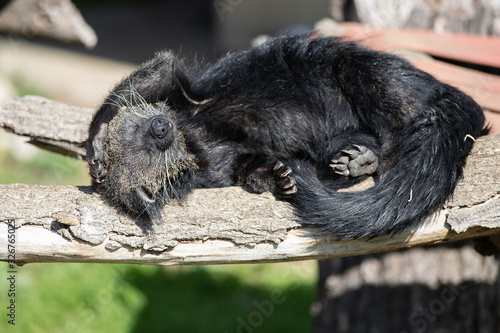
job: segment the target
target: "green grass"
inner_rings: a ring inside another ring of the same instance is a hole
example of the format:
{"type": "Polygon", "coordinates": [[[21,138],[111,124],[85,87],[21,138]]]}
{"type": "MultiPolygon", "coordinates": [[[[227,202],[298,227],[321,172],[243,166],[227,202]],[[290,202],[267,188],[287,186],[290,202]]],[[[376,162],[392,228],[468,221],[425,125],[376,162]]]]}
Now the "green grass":
{"type": "MultiPolygon", "coordinates": [[[[3,319],[0,323],[0,332],[6,332],[10,328],[22,333],[93,332],[236,332],[310,332],[312,325],[308,310],[314,295],[315,283],[314,264],[310,263],[283,264],[233,265],[221,266],[202,266],[171,268],[152,266],[97,264],[32,264],[18,268],[16,284],[16,326],[9,325],[3,310],[3,319]]],[[[4,296],[8,288],[7,278],[0,278],[0,290],[4,296]]],[[[7,263],[1,263],[2,271],[7,276],[7,263]]],[[[8,299],[2,297],[1,308],[5,309],[8,299]]]]}
{"type": "Polygon", "coordinates": [[[48,185],[86,185],[90,184],[90,180],[87,174],[87,168],[84,162],[69,157],[54,153],[40,150],[29,160],[21,160],[15,157],[10,151],[4,150],[0,150],[0,183],[18,183],[48,185]]]}
{"type": "Polygon", "coordinates": [[[11,83],[16,91],[18,96],[35,95],[49,97],[47,93],[41,87],[30,84],[26,78],[22,74],[16,73],[10,77],[11,83]]]}
{"type": "MultiPolygon", "coordinates": [[[[314,262],[298,263],[210,266],[175,267],[99,264],[30,264],[19,268],[16,277],[16,326],[7,324],[8,288],[8,263],[0,263],[0,332],[47,333],[72,332],[112,333],[167,332],[253,332],[311,332],[312,320],[309,314],[309,307],[315,295],[316,270],[314,262]]],[[[85,185],[89,183],[85,163],[51,153],[41,151],[33,156],[31,160],[19,160],[12,152],[0,151],[0,183],[24,183],[52,185],[85,185]]]]}

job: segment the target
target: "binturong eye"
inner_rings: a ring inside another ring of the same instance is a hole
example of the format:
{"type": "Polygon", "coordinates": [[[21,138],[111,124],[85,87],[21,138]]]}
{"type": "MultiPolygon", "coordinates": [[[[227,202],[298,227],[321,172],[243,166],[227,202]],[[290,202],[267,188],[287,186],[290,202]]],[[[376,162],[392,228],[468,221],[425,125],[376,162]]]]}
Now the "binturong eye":
{"type": "Polygon", "coordinates": [[[173,127],[171,122],[166,119],[162,117],[156,117],[151,123],[151,131],[154,136],[158,139],[164,139],[172,128],[173,127]]]}

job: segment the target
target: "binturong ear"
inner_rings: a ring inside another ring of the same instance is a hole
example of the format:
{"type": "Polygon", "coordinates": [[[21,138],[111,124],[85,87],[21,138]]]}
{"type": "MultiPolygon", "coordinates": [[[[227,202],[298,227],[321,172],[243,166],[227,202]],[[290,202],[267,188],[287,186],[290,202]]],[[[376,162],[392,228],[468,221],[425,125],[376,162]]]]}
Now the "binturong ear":
{"type": "Polygon", "coordinates": [[[125,89],[130,88],[140,95],[148,103],[154,103],[168,99],[180,93],[178,86],[178,72],[175,57],[172,52],[168,51],[156,53],[154,58],[142,64],[127,78],[120,84],[125,89]]]}
{"type": "Polygon", "coordinates": [[[181,59],[177,59],[171,51],[157,52],[154,58],[141,65],[131,77],[138,82],[133,84],[136,90],[140,89],[140,93],[148,103],[154,103],[164,101],[169,105],[174,106],[187,106],[193,116],[205,105],[212,100],[209,98],[201,98],[193,93],[191,86],[191,80],[188,73],[193,69],[188,70],[181,59]]]}
{"type": "Polygon", "coordinates": [[[159,81],[154,80],[164,78],[173,77],[175,72],[176,66],[176,59],[174,55],[171,51],[162,51],[156,53],[155,57],[141,64],[134,73],[139,77],[141,76],[146,77],[154,81],[149,83],[162,83],[159,81]]]}

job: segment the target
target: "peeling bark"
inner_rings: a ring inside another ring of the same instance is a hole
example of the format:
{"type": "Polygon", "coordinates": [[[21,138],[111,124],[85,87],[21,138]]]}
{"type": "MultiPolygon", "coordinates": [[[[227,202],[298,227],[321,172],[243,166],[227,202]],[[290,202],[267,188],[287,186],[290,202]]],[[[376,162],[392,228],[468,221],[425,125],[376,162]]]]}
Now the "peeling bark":
{"type": "MultiPolygon", "coordinates": [[[[370,240],[342,241],[313,227],[299,224],[288,203],[276,201],[270,193],[259,195],[247,193],[240,188],[202,189],[194,191],[183,205],[168,205],[163,212],[164,225],[151,227],[145,219],[134,219],[110,206],[89,187],[23,185],[19,184],[0,185],[0,260],[8,261],[7,245],[8,225],[15,225],[17,246],[16,259],[18,263],[41,262],[110,262],[156,264],[206,264],[285,261],[348,256],[371,253],[495,234],[500,226],[500,136],[478,138],[468,161],[463,179],[458,185],[453,200],[419,226],[392,237],[382,237],[370,240]]],[[[32,142],[48,142],[52,150],[58,149],[67,155],[82,156],[83,152],[77,144],[84,141],[93,110],[72,106],[32,96],[10,100],[0,111],[0,126],[14,133],[30,137],[32,142]]]]}

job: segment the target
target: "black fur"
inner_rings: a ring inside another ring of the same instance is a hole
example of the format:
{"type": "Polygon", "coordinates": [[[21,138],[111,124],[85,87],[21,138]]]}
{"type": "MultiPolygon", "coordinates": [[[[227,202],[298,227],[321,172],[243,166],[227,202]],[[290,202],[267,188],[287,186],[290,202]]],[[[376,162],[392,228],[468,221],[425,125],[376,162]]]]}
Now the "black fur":
{"type": "MultiPolygon", "coordinates": [[[[483,111],[471,98],[454,88],[439,82],[399,57],[370,50],[353,43],[343,42],[337,38],[311,38],[305,36],[275,38],[256,48],[228,55],[199,73],[192,75],[169,53],[162,53],[143,65],[117,87],[96,114],[90,128],[87,159],[98,190],[115,187],[114,182],[106,182],[106,166],[101,163],[102,145],[108,132],[98,130],[114,117],[123,99],[135,102],[130,90],[141,96],[148,103],[162,103],[165,113],[175,113],[175,130],[182,132],[188,154],[193,156],[198,170],[188,172],[190,178],[177,192],[187,194],[192,188],[240,185],[253,192],[272,190],[279,197],[290,201],[303,222],[317,225],[334,234],[348,238],[371,237],[398,232],[414,224],[441,207],[453,192],[475,138],[481,135],[484,123],[483,111]],[[351,182],[353,177],[339,176],[339,170],[349,169],[352,155],[360,145],[371,156],[375,155],[377,185],[363,192],[348,193],[335,191],[351,182]]],[[[148,167],[145,161],[140,161],[139,172],[148,167]]],[[[166,200],[146,204],[161,207],[166,200]]],[[[114,200],[130,209],[131,203],[114,200]]]]}

